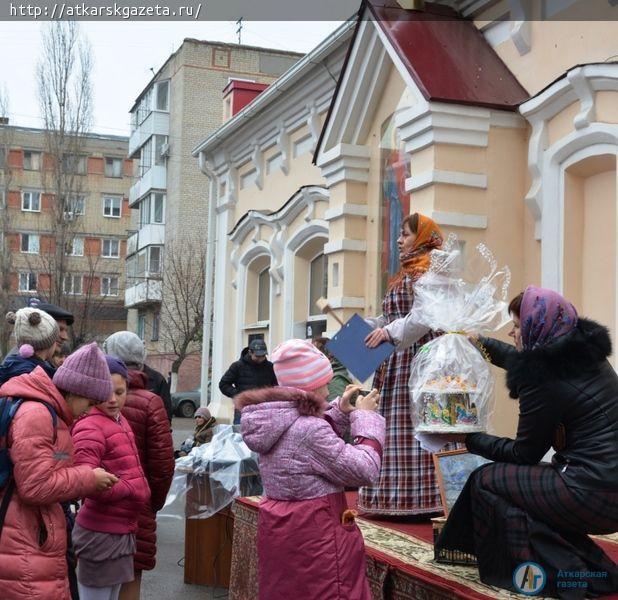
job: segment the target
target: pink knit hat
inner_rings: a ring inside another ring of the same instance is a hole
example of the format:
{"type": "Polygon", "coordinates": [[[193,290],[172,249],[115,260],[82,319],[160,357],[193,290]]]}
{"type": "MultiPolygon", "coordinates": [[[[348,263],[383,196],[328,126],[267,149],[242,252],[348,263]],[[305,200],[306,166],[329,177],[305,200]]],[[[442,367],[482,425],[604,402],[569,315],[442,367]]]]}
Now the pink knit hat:
{"type": "Polygon", "coordinates": [[[82,347],[67,357],[63,364],[56,372],[53,377],[53,382],[60,390],[91,399],[98,403],[107,401],[113,393],[113,386],[109,369],[104,355],[95,342],[82,347]]]}
{"type": "Polygon", "coordinates": [[[309,340],[291,339],[277,346],[270,356],[279,385],[285,387],[292,387],[307,391],[313,391],[329,383],[333,377],[333,371],[329,359],[321,353],[309,340]]]}

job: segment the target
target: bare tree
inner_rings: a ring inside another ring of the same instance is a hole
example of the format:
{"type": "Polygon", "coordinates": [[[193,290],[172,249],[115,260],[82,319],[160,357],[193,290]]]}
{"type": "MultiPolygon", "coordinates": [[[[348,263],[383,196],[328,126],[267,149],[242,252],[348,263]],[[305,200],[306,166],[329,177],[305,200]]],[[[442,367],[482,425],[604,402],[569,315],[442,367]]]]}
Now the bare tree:
{"type": "Polygon", "coordinates": [[[176,391],[179,368],[188,355],[200,352],[204,319],[205,265],[205,251],[203,245],[195,239],[180,242],[166,241],[163,274],[163,288],[161,312],[160,337],[166,350],[173,353],[171,389],[172,393],[176,391]]]}
{"type": "Polygon", "coordinates": [[[39,103],[44,126],[45,148],[41,169],[43,186],[52,197],[51,208],[51,235],[53,242],[46,253],[42,253],[40,269],[49,274],[48,300],[54,304],[67,305],[72,299],[65,289],[65,280],[68,275],[80,273],[79,266],[66,250],[72,243],[79,229],[85,193],[84,181],[87,170],[87,157],[85,153],[86,136],[92,124],[92,107],[93,103],[91,77],[93,65],[92,53],[88,43],[81,35],[78,24],[72,21],[57,21],[47,24],[42,36],[42,55],[37,66],[37,82],[39,103]]]}
{"type": "MultiPolygon", "coordinates": [[[[9,97],[6,88],[2,87],[0,91],[0,272],[2,276],[0,280],[0,316],[4,315],[11,307],[11,279],[9,275],[12,271],[12,255],[10,245],[11,221],[8,206],[8,200],[12,176],[12,172],[9,158],[13,137],[13,129],[8,124],[9,97]]],[[[10,345],[10,330],[2,319],[0,326],[0,359],[8,352],[10,345]]]]}

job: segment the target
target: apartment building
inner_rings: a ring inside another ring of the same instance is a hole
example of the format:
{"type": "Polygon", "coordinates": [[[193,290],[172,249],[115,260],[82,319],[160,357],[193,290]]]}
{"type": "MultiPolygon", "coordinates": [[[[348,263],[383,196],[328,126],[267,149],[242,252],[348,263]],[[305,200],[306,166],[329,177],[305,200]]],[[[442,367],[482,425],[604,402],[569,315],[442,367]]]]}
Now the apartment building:
{"type": "MultiPolygon", "coordinates": [[[[185,39],[179,49],[171,55],[138,97],[131,109],[131,133],[129,141],[129,157],[135,160],[135,181],[129,192],[129,205],[132,210],[132,234],[128,239],[126,306],[129,311],[127,328],[138,333],[146,343],[150,364],[167,375],[174,356],[163,334],[166,291],[164,272],[166,251],[205,253],[208,211],[209,189],[190,152],[198,142],[245,106],[301,58],[299,54],[247,46],[185,39]]],[[[180,374],[179,389],[198,387],[200,375],[200,361],[197,353],[186,360],[180,374]]]]}
{"type": "Polygon", "coordinates": [[[126,137],[89,134],[80,146],[80,153],[64,165],[74,173],[73,193],[62,209],[63,236],[58,235],[58,204],[53,191],[53,172],[55,161],[46,151],[45,130],[12,126],[6,120],[0,125],[3,146],[0,164],[0,198],[6,210],[2,211],[2,228],[10,253],[8,272],[2,273],[10,282],[4,308],[18,308],[26,305],[28,297],[34,296],[60,303],[75,314],[74,341],[79,342],[89,339],[100,339],[112,332],[125,327],[127,314],[124,305],[124,261],[130,218],[128,194],[132,178],[132,161],[127,158],[128,141],[126,137]],[[57,247],[60,237],[65,250],[58,255],[57,247]]]}

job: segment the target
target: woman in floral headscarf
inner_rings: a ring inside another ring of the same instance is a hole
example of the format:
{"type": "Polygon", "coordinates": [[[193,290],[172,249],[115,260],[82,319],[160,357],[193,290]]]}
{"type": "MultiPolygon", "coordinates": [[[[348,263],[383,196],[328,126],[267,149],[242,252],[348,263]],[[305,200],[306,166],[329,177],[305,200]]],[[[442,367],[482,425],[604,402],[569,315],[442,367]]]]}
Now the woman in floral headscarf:
{"type": "Polygon", "coordinates": [[[366,340],[368,347],[374,347],[386,340],[394,342],[398,350],[380,367],[372,387],[379,389],[382,400],[379,410],[386,420],[386,438],[379,482],[377,486],[360,488],[358,505],[364,513],[384,515],[402,516],[437,513],[443,511],[434,473],[432,455],[421,448],[415,437],[410,414],[409,380],[412,360],[418,349],[435,336],[427,328],[416,326],[406,319],[413,307],[413,284],[429,267],[431,250],[441,247],[443,240],[442,233],[434,221],[417,213],[405,218],[402,223],[401,233],[397,241],[401,267],[391,281],[383,301],[383,316],[366,320],[375,329],[366,340]]]}
{"type": "Polygon", "coordinates": [[[469,451],[495,461],[473,472],[451,512],[438,543],[439,548],[454,549],[476,554],[481,581],[516,591],[535,591],[525,582],[526,569],[517,570],[520,564],[530,561],[539,564],[545,572],[545,586],[541,594],[567,598],[583,598],[585,594],[605,594],[618,591],[618,567],[586,534],[606,534],[618,531],[618,377],[607,359],[611,352],[611,342],[607,329],[593,321],[579,317],[574,307],[559,294],[550,290],[530,286],[512,301],[509,308],[514,324],[511,334],[516,348],[493,339],[480,338],[479,342],[486,348],[494,364],[507,370],[507,384],[512,398],[518,398],[520,411],[516,439],[503,438],[481,433],[462,436],[469,451]],[[551,464],[539,463],[552,445],[556,451],[551,464]]]}

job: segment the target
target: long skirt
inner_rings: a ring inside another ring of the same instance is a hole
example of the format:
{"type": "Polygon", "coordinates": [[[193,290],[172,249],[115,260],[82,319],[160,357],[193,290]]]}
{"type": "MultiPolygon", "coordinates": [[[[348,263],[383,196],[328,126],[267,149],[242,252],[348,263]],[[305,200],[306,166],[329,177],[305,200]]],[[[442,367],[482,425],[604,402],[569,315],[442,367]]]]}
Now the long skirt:
{"type": "MultiPolygon", "coordinates": [[[[618,492],[586,490],[567,486],[555,468],[549,465],[525,466],[501,463],[492,463],[481,467],[472,473],[450,514],[437,544],[439,548],[463,551],[477,556],[480,579],[485,583],[517,592],[536,582],[527,577],[525,568],[518,569],[522,563],[532,562],[543,567],[545,584],[540,595],[569,599],[583,598],[587,595],[601,595],[618,591],[618,567],[587,534],[608,534],[618,531],[618,492]]],[[[537,570],[539,586],[543,576],[537,570]]]]}
{"type": "Polygon", "coordinates": [[[361,532],[354,521],[342,523],[342,516],[347,507],[345,495],[341,492],[309,500],[288,501],[265,499],[261,502],[258,515],[258,575],[260,600],[293,600],[297,599],[318,600],[372,600],[366,574],[364,544],[361,532]]]}

